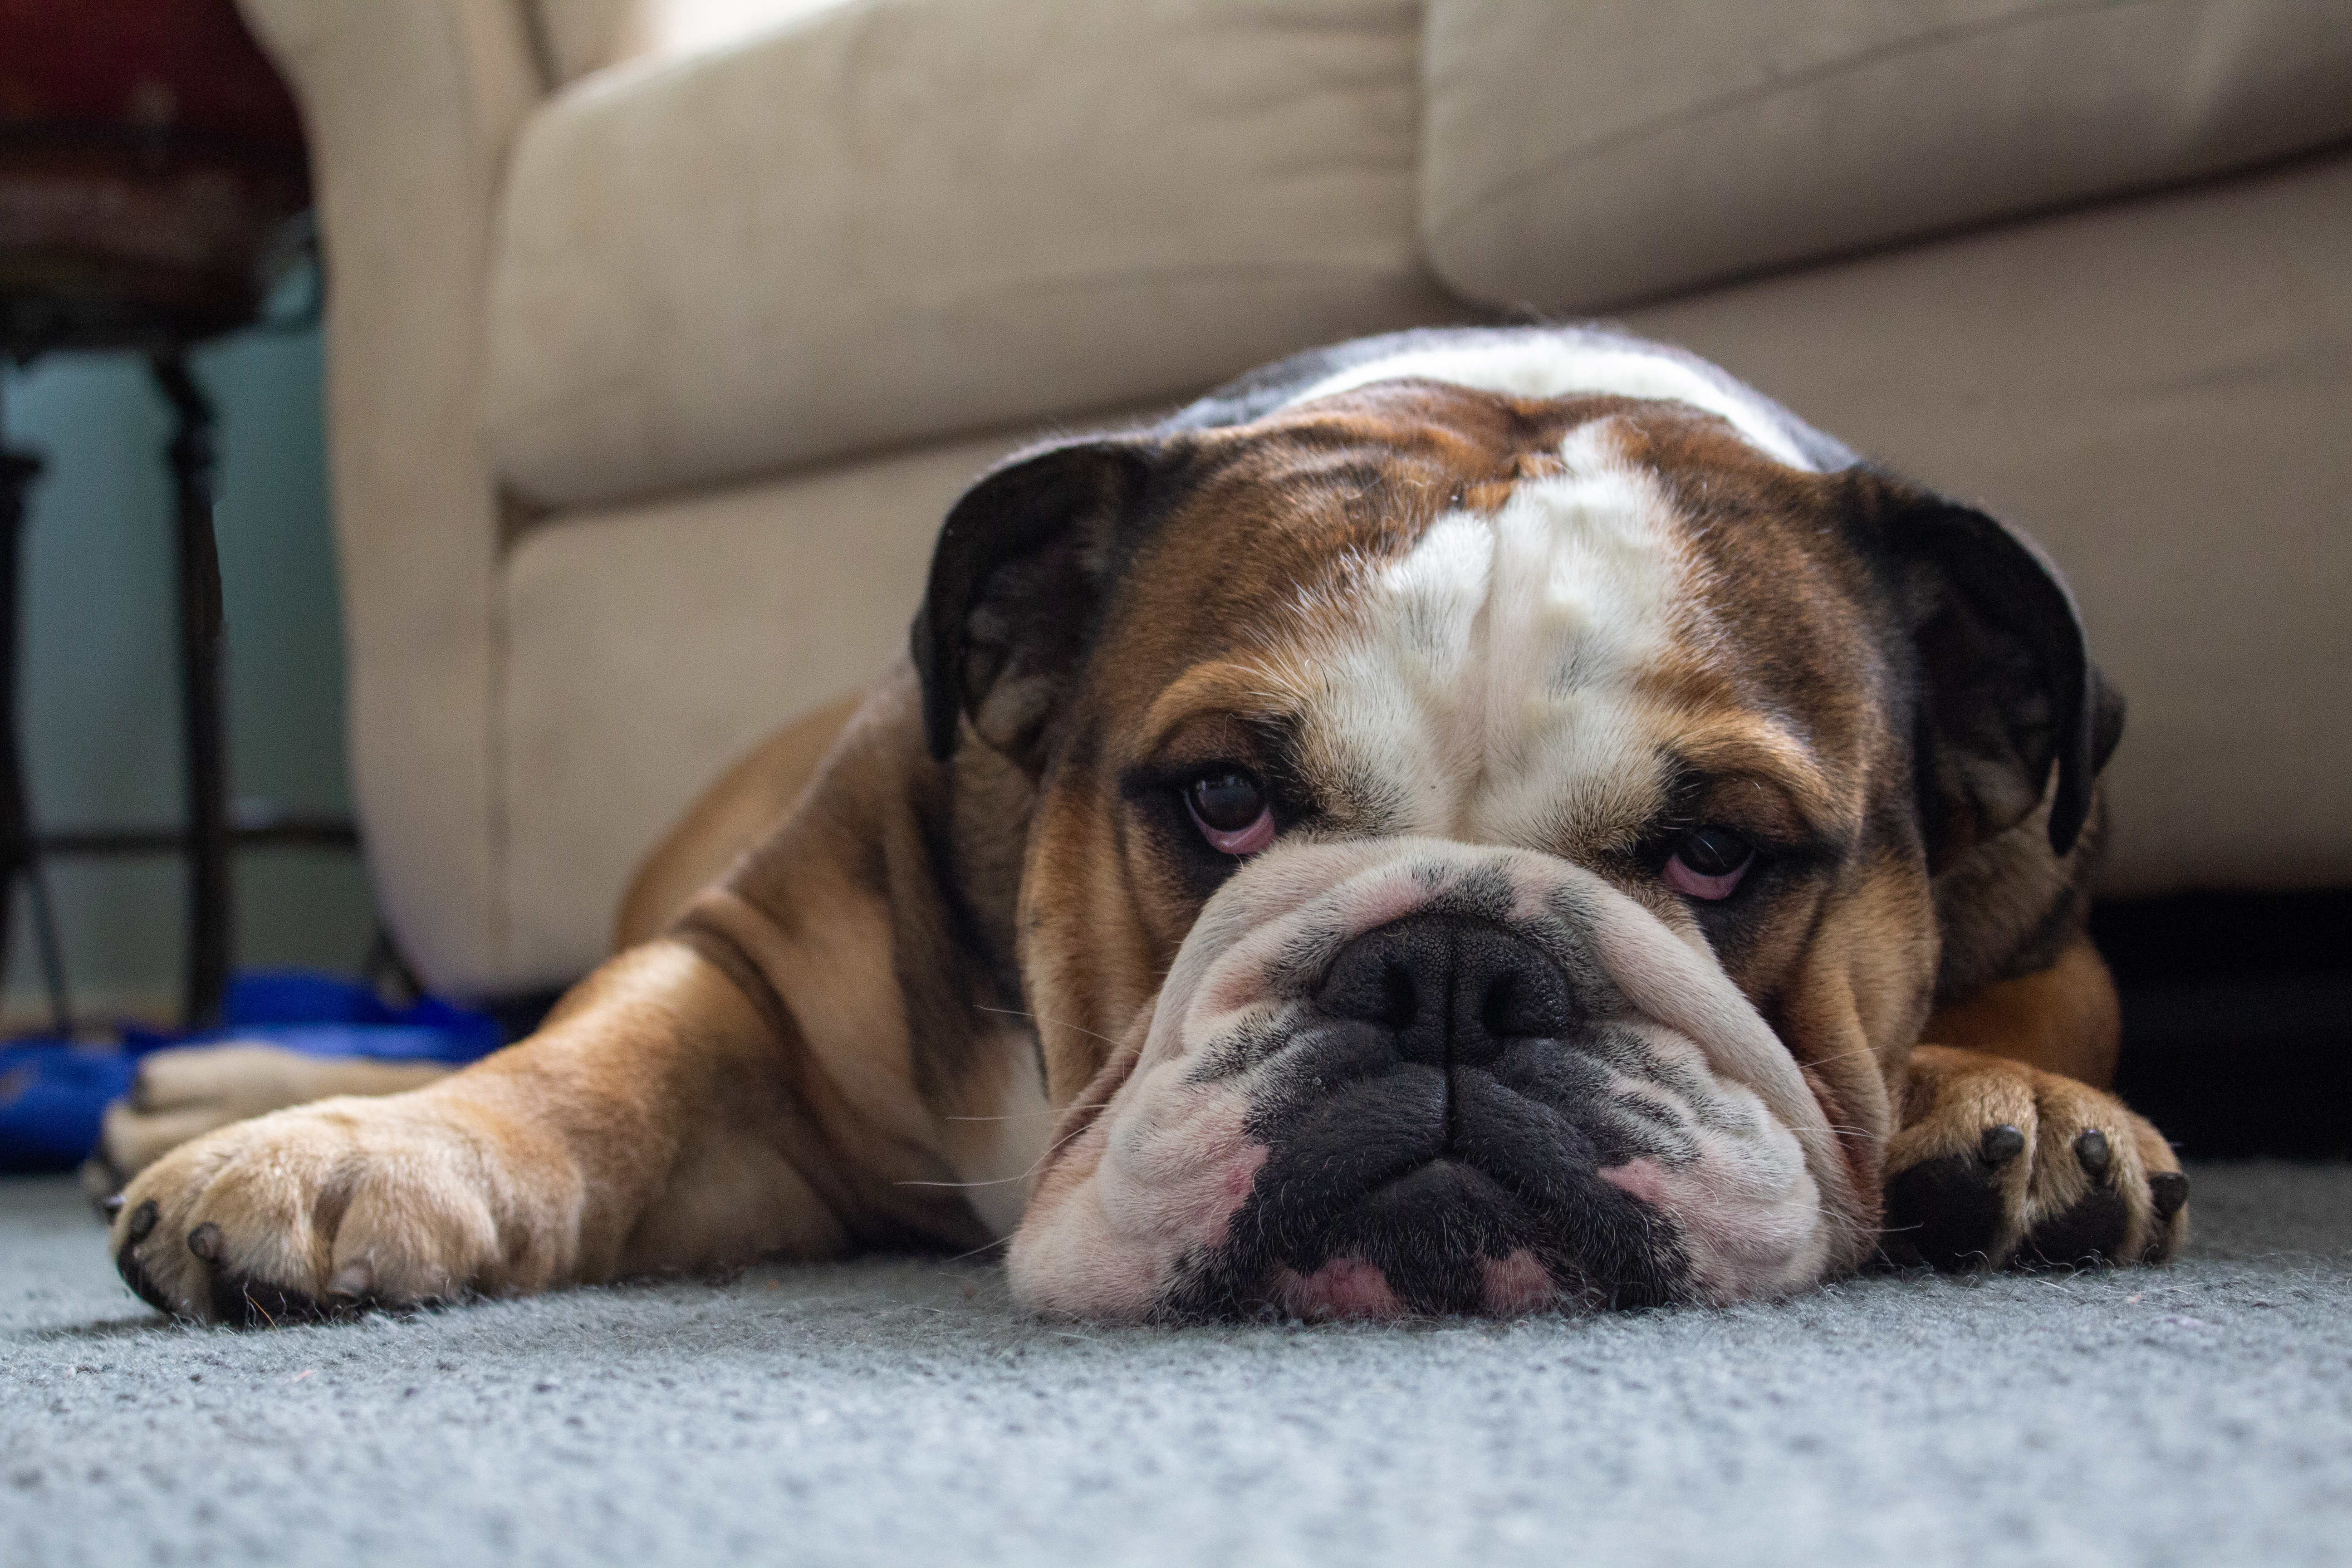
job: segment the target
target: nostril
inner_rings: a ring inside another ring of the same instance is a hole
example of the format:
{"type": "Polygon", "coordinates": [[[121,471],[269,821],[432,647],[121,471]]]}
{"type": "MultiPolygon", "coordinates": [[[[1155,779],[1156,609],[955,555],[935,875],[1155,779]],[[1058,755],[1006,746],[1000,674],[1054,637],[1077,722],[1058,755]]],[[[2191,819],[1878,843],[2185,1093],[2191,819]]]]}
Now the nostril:
{"type": "Polygon", "coordinates": [[[1418,1016],[1420,1009],[1419,989],[1411,972],[1399,963],[1385,963],[1381,982],[1379,1016],[1372,1020],[1400,1032],[1410,1026],[1418,1016]]]}
{"type": "Polygon", "coordinates": [[[1339,953],[1317,996],[1318,1009],[1328,1016],[1369,1024],[1395,1037],[1400,1053],[1412,1060],[1482,1060],[1508,1042],[1564,1037],[1573,1028],[1578,1010],[1566,975],[1554,962],[1511,931],[1459,917],[1424,916],[1402,921],[1360,936],[1339,953]]]}
{"type": "Polygon", "coordinates": [[[1564,986],[1558,984],[1548,968],[1508,971],[1493,978],[1486,994],[1478,1018],[1486,1035],[1496,1040],[1559,1037],[1570,1032],[1572,1008],[1564,986]]]}
{"type": "Polygon", "coordinates": [[[1572,1031],[1575,1004],[1565,976],[1553,963],[1523,942],[1503,932],[1466,933],[1457,973],[1457,1035],[1466,1044],[1481,1039],[1492,1047],[1512,1040],[1559,1038],[1572,1031]]]}
{"type": "Polygon", "coordinates": [[[1513,1037],[1532,1032],[1521,1026],[1526,1019],[1521,990],[1517,973],[1507,973],[1496,977],[1487,991],[1481,1011],[1481,1024],[1489,1036],[1496,1037],[1513,1037]]]}
{"type": "Polygon", "coordinates": [[[1339,957],[1318,995],[1320,1009],[1332,1016],[1368,1023],[1399,1035],[1414,1027],[1433,1009],[1443,1011],[1448,955],[1442,933],[1408,922],[1370,932],[1349,944],[1339,957]]]}

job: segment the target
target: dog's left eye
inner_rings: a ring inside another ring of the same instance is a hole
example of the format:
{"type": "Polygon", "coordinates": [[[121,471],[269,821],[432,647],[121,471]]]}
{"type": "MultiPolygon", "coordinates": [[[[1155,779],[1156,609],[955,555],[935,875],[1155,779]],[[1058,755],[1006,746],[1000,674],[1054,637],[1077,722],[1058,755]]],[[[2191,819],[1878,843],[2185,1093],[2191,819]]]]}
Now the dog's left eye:
{"type": "Polygon", "coordinates": [[[1235,856],[1253,855],[1270,845],[1275,836],[1275,822],[1263,788],[1255,777],[1235,770],[1219,770],[1198,778],[1184,789],[1187,810],[1210,846],[1223,853],[1235,856]]]}
{"type": "Polygon", "coordinates": [[[1668,886],[1688,897],[1717,901],[1728,898],[1755,862],[1755,847],[1733,829],[1713,825],[1700,827],[1683,839],[1666,863],[1663,876],[1668,886]]]}

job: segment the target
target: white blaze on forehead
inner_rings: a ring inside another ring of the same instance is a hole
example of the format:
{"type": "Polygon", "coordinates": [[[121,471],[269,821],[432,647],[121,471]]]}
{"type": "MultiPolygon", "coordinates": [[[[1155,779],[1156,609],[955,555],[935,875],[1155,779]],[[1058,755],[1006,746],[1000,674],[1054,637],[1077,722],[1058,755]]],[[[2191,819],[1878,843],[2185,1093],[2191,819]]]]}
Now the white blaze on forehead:
{"type": "Polygon", "coordinates": [[[1605,420],[1580,427],[1564,444],[1565,474],[1520,481],[1494,513],[1453,512],[1439,519],[1408,554],[1375,573],[1359,595],[1354,625],[1309,662],[1318,679],[1304,704],[1308,754],[1375,795],[1384,831],[1548,847],[1581,817],[1617,817],[1650,800],[1661,764],[1662,739],[1637,693],[1639,677],[1699,634],[1703,616],[1672,509],[1649,475],[1619,456],[1605,420]]]}
{"type": "Polygon", "coordinates": [[[1733,382],[1710,376],[1698,366],[1669,354],[1559,336],[1534,335],[1508,342],[1412,350],[1349,367],[1307,387],[1289,401],[1292,405],[1388,380],[1417,378],[1532,400],[1597,395],[1681,402],[1726,420],[1746,441],[1781,462],[1810,472],[1818,469],[1790,434],[1779,408],[1733,382]]]}

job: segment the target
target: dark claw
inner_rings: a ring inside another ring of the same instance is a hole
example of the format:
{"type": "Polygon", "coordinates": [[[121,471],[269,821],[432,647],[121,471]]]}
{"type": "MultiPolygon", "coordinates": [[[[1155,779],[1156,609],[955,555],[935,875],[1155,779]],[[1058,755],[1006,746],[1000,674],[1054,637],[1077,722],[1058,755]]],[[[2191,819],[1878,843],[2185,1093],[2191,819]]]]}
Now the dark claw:
{"type": "Polygon", "coordinates": [[[158,1310],[169,1313],[173,1309],[168,1300],[151,1279],[131,1246],[125,1246],[118,1254],[116,1259],[119,1273],[125,1282],[141,1299],[158,1310]]]}
{"type": "Polygon", "coordinates": [[[220,1226],[216,1223],[207,1222],[192,1230],[187,1238],[187,1246],[191,1253],[206,1263],[217,1262],[221,1254],[222,1234],[220,1226]]]}
{"type": "Polygon", "coordinates": [[[2025,1138],[2021,1129],[2011,1124],[1998,1124],[1987,1129],[1982,1135],[1980,1145],[1982,1156],[1988,1164],[1998,1167],[2005,1164],[2018,1156],[2025,1148],[2025,1138]]]}
{"type": "Polygon", "coordinates": [[[2189,1178],[2181,1173],[2160,1173],[2148,1178],[2154,1211],[2159,1222],[2168,1222],[2182,1209],[2188,1199],[2189,1185],[2189,1178]]]}
{"type": "Polygon", "coordinates": [[[110,1221],[119,1215],[125,1204],[126,1198],[124,1194],[118,1192],[100,1200],[99,1206],[102,1215],[110,1221]]]}
{"type": "Polygon", "coordinates": [[[2108,1139],[2101,1130],[2095,1128],[2083,1131],[2074,1142],[2074,1154],[2084,1169],[2097,1182],[2105,1182],[2112,1163],[2112,1149],[2108,1139]]]}
{"type": "Polygon", "coordinates": [[[126,1238],[130,1244],[135,1246],[144,1241],[152,1231],[160,1215],[156,1200],[151,1199],[143,1202],[131,1215],[127,1226],[126,1238]]]}

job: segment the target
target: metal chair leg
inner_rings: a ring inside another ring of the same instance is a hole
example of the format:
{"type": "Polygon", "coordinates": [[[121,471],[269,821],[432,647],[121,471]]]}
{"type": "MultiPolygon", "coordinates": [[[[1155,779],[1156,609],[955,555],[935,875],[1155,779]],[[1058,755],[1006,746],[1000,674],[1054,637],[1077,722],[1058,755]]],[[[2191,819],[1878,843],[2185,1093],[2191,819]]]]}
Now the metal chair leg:
{"type": "Polygon", "coordinates": [[[213,405],[189,373],[183,353],[175,350],[151,356],[152,377],[175,413],[177,424],[167,451],[175,486],[178,606],[187,800],[188,939],[184,1018],[191,1028],[218,1022],[230,965],[232,905],[229,806],[223,687],[224,615],[221,579],[213,521],[215,456],[213,405]]]}
{"type": "Polygon", "coordinates": [[[0,974],[5,974],[15,884],[21,876],[27,888],[37,952],[48,1000],[53,1032],[63,1037],[71,1034],[72,1021],[57,927],[34,833],[22,763],[17,684],[20,646],[22,535],[27,489],[43,466],[37,457],[0,446],[0,974]]]}

